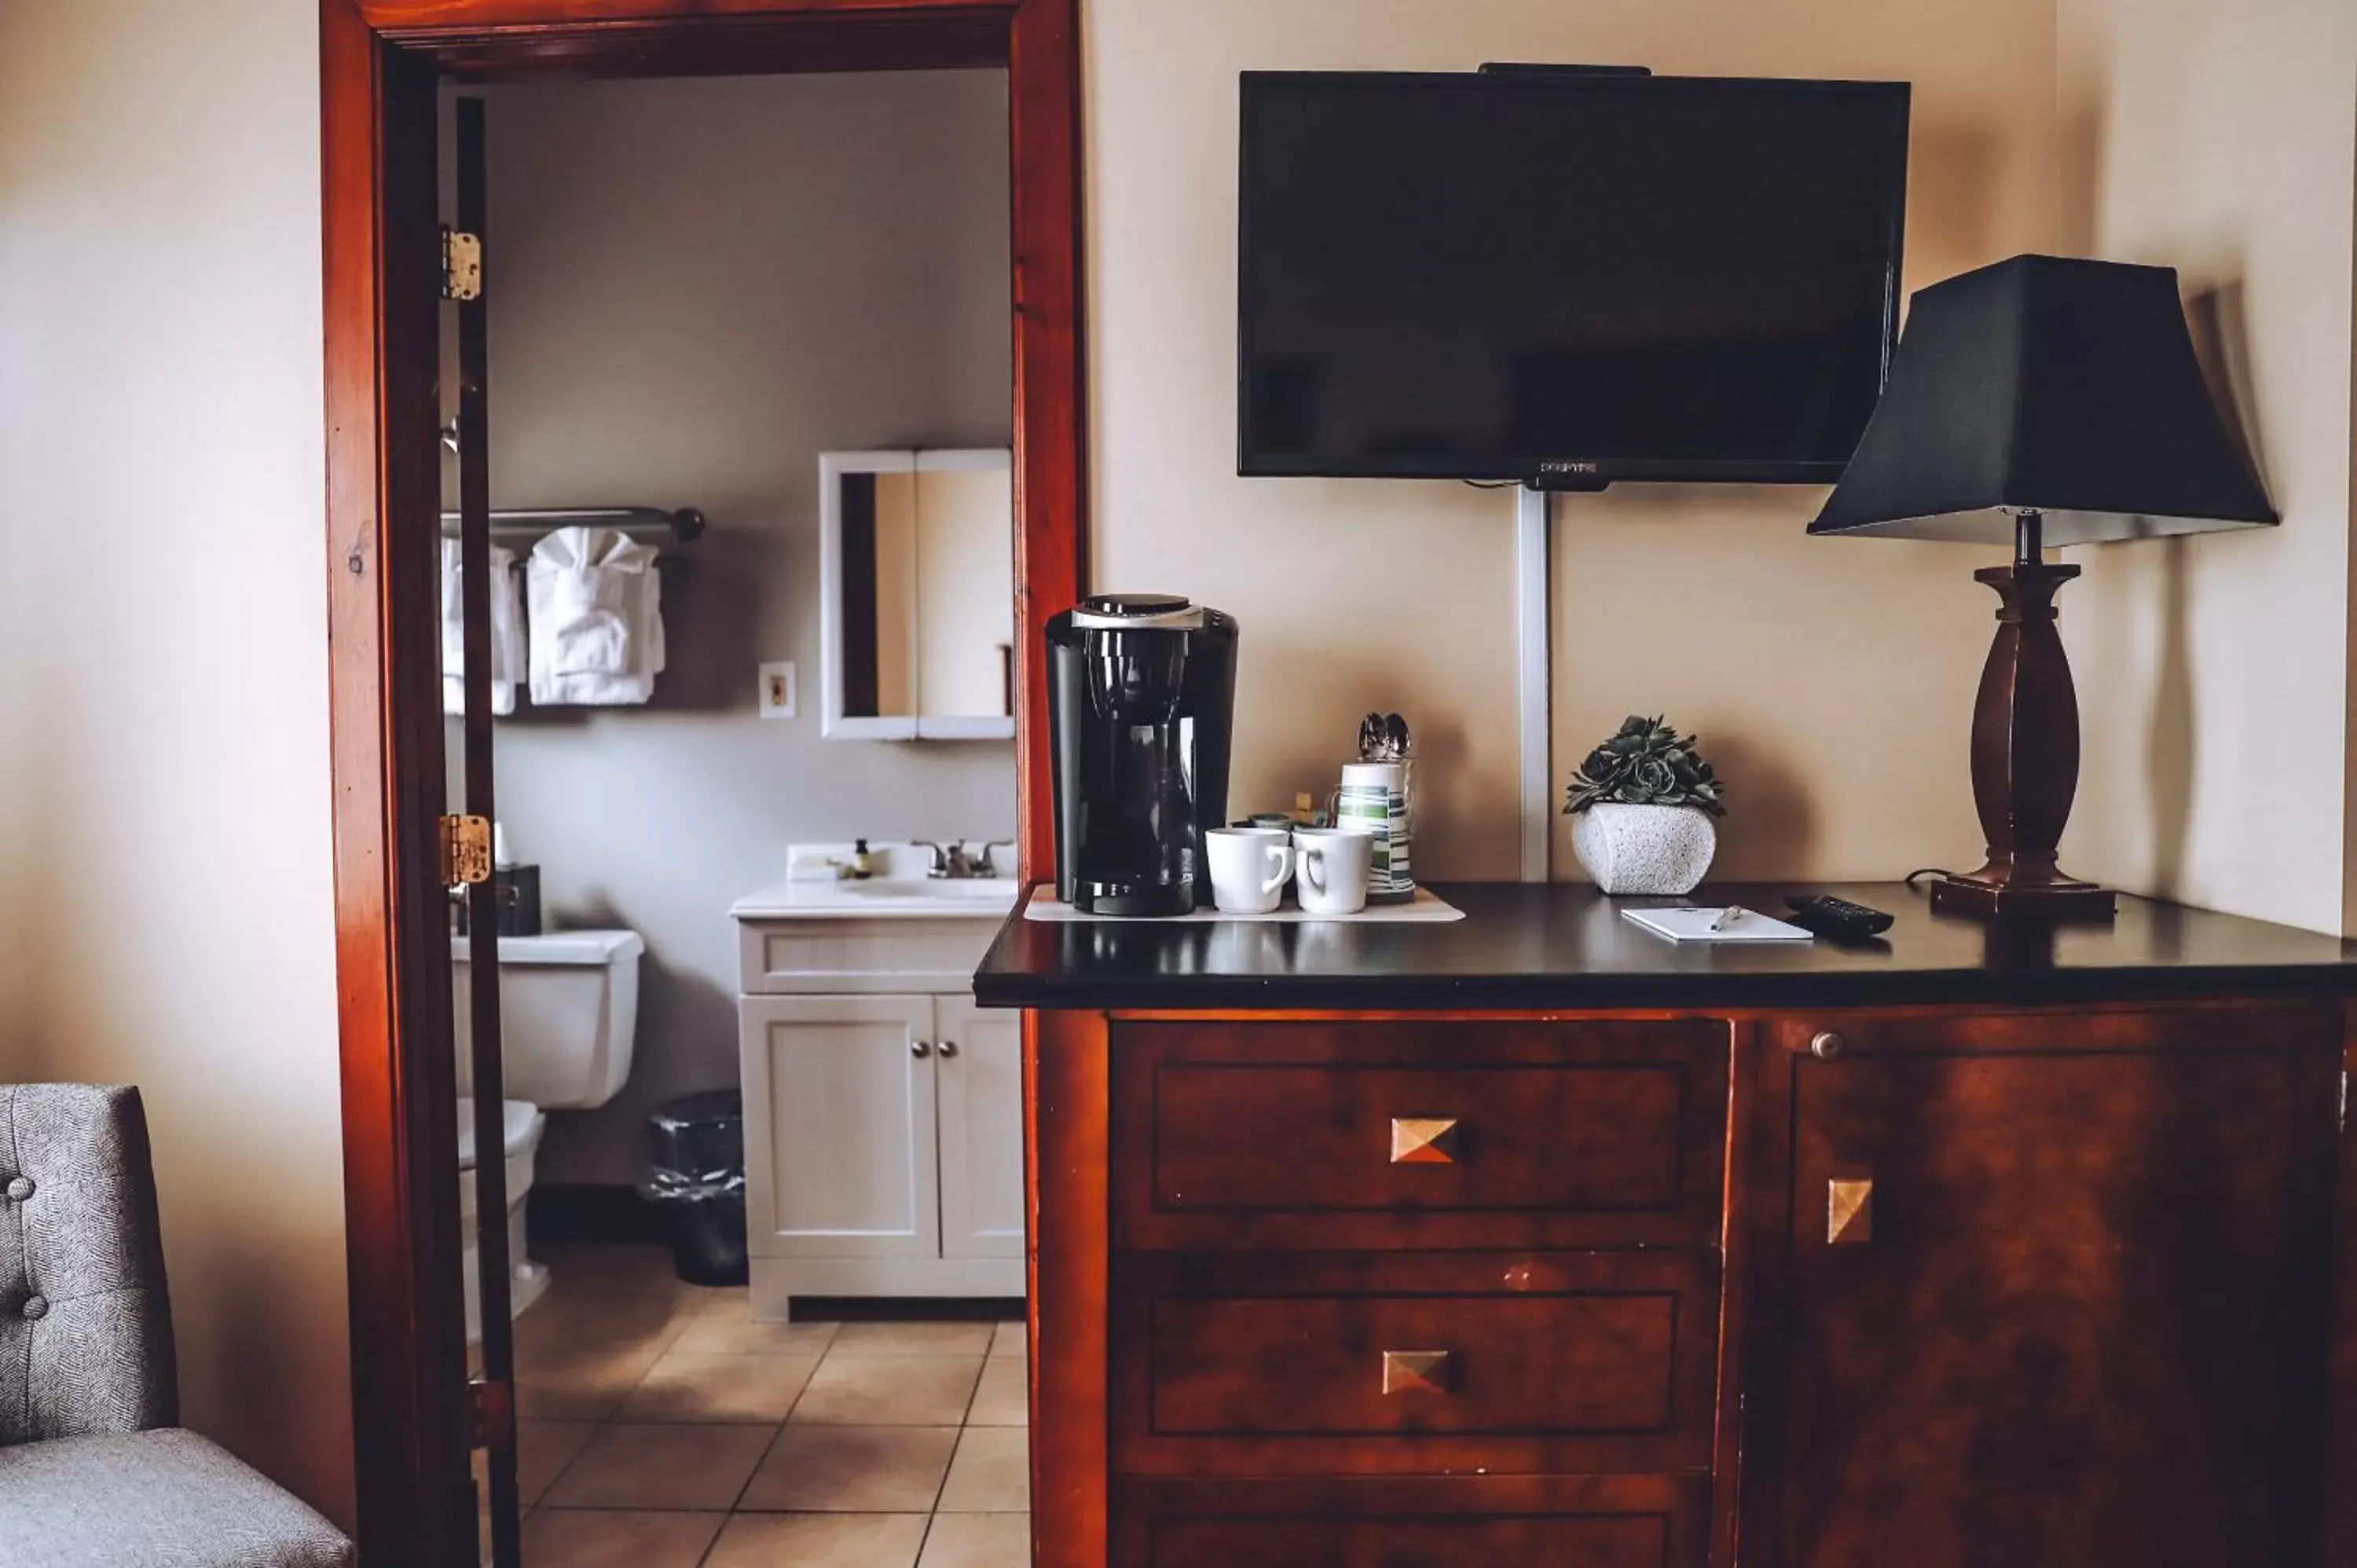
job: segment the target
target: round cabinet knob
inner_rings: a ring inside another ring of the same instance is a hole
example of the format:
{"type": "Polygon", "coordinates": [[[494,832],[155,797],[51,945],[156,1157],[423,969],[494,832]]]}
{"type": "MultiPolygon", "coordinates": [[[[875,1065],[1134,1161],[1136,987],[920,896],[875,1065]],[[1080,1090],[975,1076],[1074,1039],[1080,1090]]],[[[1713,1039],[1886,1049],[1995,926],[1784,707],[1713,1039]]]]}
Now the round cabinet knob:
{"type": "Polygon", "coordinates": [[[912,1056],[919,1058],[923,1058],[929,1056],[931,1049],[930,1045],[926,1042],[920,1040],[911,1042],[910,1048],[912,1056]]]}
{"type": "Polygon", "coordinates": [[[1816,1033],[1810,1041],[1809,1050],[1819,1059],[1830,1061],[1840,1058],[1847,1048],[1846,1039],[1836,1032],[1826,1030],[1816,1033]]]}
{"type": "Polygon", "coordinates": [[[953,1058],[958,1053],[958,1047],[955,1042],[944,1039],[938,1046],[938,1055],[943,1059],[953,1058]]]}

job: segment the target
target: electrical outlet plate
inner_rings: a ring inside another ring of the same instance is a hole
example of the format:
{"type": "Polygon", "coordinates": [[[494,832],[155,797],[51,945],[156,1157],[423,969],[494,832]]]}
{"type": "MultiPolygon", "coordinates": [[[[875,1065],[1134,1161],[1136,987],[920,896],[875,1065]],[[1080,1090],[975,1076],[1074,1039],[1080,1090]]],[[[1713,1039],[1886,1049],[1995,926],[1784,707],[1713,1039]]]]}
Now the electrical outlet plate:
{"type": "Polygon", "coordinates": [[[791,661],[763,663],[759,668],[759,712],[762,718],[791,718],[796,715],[797,706],[796,666],[791,661]]]}

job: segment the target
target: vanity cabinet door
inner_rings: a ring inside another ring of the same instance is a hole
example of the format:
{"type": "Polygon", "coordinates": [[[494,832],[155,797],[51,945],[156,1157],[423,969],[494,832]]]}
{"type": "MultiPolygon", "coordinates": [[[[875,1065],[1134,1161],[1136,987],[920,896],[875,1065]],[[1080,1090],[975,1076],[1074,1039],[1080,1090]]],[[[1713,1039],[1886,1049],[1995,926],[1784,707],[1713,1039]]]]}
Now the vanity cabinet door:
{"type": "Polygon", "coordinates": [[[1767,1568],[1975,1568],[1991,1563],[2101,1568],[2271,1568],[2313,1559],[2339,1025],[2335,1011],[2294,1005],[1778,1021],[1760,1049],[1755,1241],[1773,1310],[1747,1346],[1746,1558],[1767,1568]]]}
{"type": "Polygon", "coordinates": [[[942,1253],[948,1258],[1021,1258],[1025,1239],[1020,1014],[977,1008],[969,994],[935,997],[940,1141],[942,1253]]]}
{"type": "Polygon", "coordinates": [[[746,1097],[749,1246],[756,1256],[824,1258],[928,1258],[940,1256],[933,1001],[926,995],[759,996],[740,1001],[740,1045],[746,1097]]]}

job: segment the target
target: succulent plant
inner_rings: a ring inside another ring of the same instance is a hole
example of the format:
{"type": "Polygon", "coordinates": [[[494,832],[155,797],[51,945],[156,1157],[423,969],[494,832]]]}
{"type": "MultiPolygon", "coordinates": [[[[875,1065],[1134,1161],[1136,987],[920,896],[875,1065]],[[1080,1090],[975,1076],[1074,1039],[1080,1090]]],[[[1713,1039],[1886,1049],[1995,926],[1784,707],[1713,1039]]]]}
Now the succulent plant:
{"type": "Polygon", "coordinates": [[[1631,714],[1617,732],[1586,757],[1570,782],[1566,813],[1578,813],[1601,802],[1696,808],[1715,816],[1723,814],[1722,789],[1709,764],[1699,756],[1693,737],[1681,736],[1659,715],[1649,718],[1631,714]]]}

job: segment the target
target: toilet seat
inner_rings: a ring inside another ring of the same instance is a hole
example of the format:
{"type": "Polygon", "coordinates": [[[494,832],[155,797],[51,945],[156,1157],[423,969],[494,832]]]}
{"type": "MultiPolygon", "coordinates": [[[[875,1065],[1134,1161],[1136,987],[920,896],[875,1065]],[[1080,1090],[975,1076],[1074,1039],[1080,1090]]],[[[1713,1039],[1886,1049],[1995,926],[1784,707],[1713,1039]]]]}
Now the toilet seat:
{"type": "MultiPolygon", "coordinates": [[[[507,1196],[511,1207],[518,1206],[533,1184],[537,1147],[545,1126],[545,1114],[530,1102],[518,1101],[503,1101],[503,1133],[507,1196]]],[[[462,1097],[457,1101],[458,1167],[461,1174],[462,1227],[471,1243],[475,1213],[475,1184],[471,1178],[477,1161],[473,1100],[462,1097]]]]}
{"type": "MultiPolygon", "coordinates": [[[[507,1190],[511,1315],[520,1314],[546,1289],[546,1269],[527,1256],[524,1218],[525,1197],[533,1184],[536,1151],[545,1126],[545,1115],[528,1101],[503,1101],[502,1140],[507,1190]]],[[[460,1182],[462,1258],[468,1341],[479,1339],[478,1273],[475,1105],[471,1099],[460,1098],[457,1103],[460,1182]]]]}
{"type": "MultiPolygon", "coordinates": [[[[510,1158],[523,1151],[527,1143],[535,1144],[546,1119],[537,1107],[528,1101],[511,1100],[503,1101],[503,1151],[510,1158]]],[[[476,1126],[473,1100],[462,1097],[457,1101],[459,1169],[474,1169],[476,1150],[476,1126]]]]}

